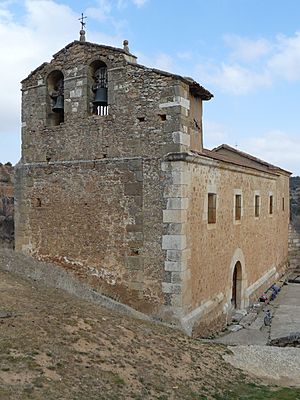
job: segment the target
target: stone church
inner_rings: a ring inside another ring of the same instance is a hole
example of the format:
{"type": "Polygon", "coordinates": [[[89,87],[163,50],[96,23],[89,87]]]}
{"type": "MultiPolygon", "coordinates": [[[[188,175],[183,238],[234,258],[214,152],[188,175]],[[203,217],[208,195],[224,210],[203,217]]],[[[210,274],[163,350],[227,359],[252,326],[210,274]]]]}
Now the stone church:
{"type": "Polygon", "coordinates": [[[158,319],[178,326],[189,334],[204,334],[224,326],[234,310],[246,308],[253,301],[281,275],[287,266],[289,206],[289,172],[226,145],[210,150],[203,148],[202,131],[202,106],[214,96],[193,79],[139,65],[135,56],[130,52],[126,40],[123,49],[87,42],[81,30],[81,37],[55,54],[49,63],[44,63],[22,81],[22,157],[16,168],[16,244],[16,250],[29,254],[39,259],[59,264],[103,294],[158,319]]]}

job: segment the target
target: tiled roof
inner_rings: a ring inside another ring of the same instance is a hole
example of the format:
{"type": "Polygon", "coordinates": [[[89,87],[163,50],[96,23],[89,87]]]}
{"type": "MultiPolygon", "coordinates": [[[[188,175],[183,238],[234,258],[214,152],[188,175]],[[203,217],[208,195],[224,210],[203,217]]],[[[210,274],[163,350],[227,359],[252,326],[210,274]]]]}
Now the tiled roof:
{"type": "Polygon", "coordinates": [[[251,168],[257,170],[274,174],[282,173],[285,174],[291,174],[291,172],[285,170],[260,159],[249,154],[236,149],[226,144],[223,144],[211,150],[205,149],[201,152],[198,153],[198,154],[217,160],[241,166],[251,168]],[[224,155],[221,150],[225,150],[226,152],[224,155]]]}

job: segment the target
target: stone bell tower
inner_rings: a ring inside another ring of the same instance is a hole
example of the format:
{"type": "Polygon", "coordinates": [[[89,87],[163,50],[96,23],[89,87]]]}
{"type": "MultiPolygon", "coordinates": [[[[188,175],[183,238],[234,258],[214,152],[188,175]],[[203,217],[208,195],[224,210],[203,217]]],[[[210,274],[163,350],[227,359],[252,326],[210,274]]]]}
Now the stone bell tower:
{"type": "Polygon", "coordinates": [[[164,318],[172,303],[164,288],[168,273],[165,269],[166,250],[163,246],[163,236],[169,231],[178,234],[179,225],[174,221],[163,219],[163,212],[171,195],[168,186],[171,176],[163,167],[166,154],[202,150],[202,100],[209,100],[212,96],[208,91],[191,79],[138,65],[135,56],[129,52],[128,41],[124,41],[121,49],[85,41],[84,20],[78,41],[74,41],[55,54],[50,62],[43,63],[22,81],[22,158],[17,167],[16,190],[16,249],[43,260],[54,262],[72,271],[102,293],[150,314],[164,318]]]}

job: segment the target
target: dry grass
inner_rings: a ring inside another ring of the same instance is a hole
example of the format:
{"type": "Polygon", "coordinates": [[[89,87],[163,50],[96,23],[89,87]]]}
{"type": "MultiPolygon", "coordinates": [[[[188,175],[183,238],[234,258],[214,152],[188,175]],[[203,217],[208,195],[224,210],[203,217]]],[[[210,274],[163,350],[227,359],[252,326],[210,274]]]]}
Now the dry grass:
{"type": "Polygon", "coordinates": [[[246,382],[239,370],[235,370],[221,358],[228,349],[220,345],[204,344],[185,336],[181,333],[162,326],[125,317],[71,296],[61,290],[48,288],[40,283],[29,281],[8,273],[0,271],[0,400],[27,400],[44,399],[48,400],[137,399],[226,399],[235,394],[232,390],[238,390],[240,382],[246,382]]]}

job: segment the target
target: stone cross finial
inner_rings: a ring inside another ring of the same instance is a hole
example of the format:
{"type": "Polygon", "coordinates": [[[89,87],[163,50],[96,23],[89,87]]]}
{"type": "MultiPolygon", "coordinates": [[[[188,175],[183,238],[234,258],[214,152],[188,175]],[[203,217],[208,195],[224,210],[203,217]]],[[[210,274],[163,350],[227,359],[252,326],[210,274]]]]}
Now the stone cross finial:
{"type": "Polygon", "coordinates": [[[126,53],[130,53],[130,51],[128,45],[129,44],[128,40],[124,40],[123,43],[123,48],[126,53]]]}

